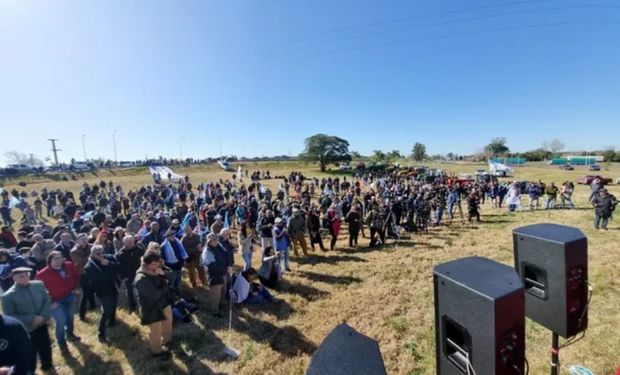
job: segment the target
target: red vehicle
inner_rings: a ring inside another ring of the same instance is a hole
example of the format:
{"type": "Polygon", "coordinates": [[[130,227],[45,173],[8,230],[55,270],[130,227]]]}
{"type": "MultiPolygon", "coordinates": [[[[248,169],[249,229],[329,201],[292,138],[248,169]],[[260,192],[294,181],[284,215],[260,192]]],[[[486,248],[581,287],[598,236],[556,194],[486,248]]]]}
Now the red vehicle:
{"type": "Polygon", "coordinates": [[[590,185],[596,178],[600,178],[603,185],[606,185],[612,182],[612,178],[605,178],[599,175],[586,175],[581,177],[577,180],[578,184],[583,184],[590,185]]]}

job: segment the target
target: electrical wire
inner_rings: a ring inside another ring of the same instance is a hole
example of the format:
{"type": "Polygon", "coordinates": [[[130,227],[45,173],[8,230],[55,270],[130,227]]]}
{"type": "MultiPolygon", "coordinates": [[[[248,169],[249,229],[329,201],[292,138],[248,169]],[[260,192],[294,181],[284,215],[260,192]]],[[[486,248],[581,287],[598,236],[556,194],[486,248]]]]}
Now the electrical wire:
{"type": "Polygon", "coordinates": [[[620,9],[620,5],[616,4],[585,4],[583,5],[576,5],[555,7],[528,9],[523,10],[490,14],[445,21],[441,21],[420,25],[413,25],[392,29],[346,36],[320,41],[306,45],[292,51],[293,53],[302,51],[326,43],[351,40],[380,35],[406,31],[417,29],[448,25],[495,18],[534,13],[552,11],[558,11],[580,9],[607,9],[611,8],[620,9]]]}
{"type": "Polygon", "coordinates": [[[502,32],[541,28],[574,25],[595,25],[620,24],[620,20],[600,20],[586,21],[570,21],[546,23],[535,24],[498,28],[485,29],[476,31],[448,34],[437,36],[417,38],[406,39],[390,42],[343,49],[334,49],[296,59],[290,60],[288,62],[299,62],[332,54],[360,51],[382,47],[393,46],[417,42],[448,39],[453,38],[470,36],[502,32]]]}
{"type": "Polygon", "coordinates": [[[405,22],[421,20],[437,17],[455,15],[463,13],[493,9],[499,9],[531,4],[539,4],[560,1],[558,0],[524,0],[522,1],[516,1],[483,5],[465,8],[460,8],[437,12],[433,12],[421,15],[397,18],[374,22],[356,25],[340,27],[329,29],[297,38],[268,48],[256,55],[241,59],[236,64],[245,64],[257,60],[261,60],[268,59],[273,52],[320,38],[324,36],[348,31],[368,28],[372,28],[405,22]]]}
{"type": "MultiPolygon", "coordinates": [[[[586,304],[578,321],[579,325],[578,326],[579,329],[582,329],[584,323],[585,315],[588,311],[591,301],[593,294],[593,288],[589,281],[584,281],[588,286],[589,295],[586,304]]],[[[586,335],[586,331],[584,329],[579,336],[574,336],[568,339],[566,342],[559,346],[558,350],[563,349],[570,346],[583,339],[586,335]]]]}

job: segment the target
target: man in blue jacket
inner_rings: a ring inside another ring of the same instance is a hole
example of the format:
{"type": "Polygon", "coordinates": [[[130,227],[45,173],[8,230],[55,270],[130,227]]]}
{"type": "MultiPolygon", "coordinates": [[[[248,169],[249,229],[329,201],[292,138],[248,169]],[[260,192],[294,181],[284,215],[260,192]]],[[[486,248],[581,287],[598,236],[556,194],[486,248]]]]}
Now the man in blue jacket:
{"type": "Polygon", "coordinates": [[[33,348],[27,332],[21,323],[17,319],[7,316],[0,315],[0,369],[4,370],[8,369],[8,374],[23,375],[33,375],[36,365],[35,361],[33,348]]]}

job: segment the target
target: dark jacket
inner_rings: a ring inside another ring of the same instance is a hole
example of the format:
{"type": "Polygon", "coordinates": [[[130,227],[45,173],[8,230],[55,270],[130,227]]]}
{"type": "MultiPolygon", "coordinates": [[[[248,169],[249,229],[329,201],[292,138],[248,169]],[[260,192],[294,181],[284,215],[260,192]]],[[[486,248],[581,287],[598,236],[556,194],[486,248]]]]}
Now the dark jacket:
{"type": "Polygon", "coordinates": [[[275,217],[273,216],[269,217],[265,216],[262,216],[259,221],[258,226],[259,233],[260,237],[267,238],[271,238],[272,236],[272,229],[275,223],[275,217]]]}
{"type": "Polygon", "coordinates": [[[142,269],[138,269],[134,283],[134,287],[136,288],[142,325],[147,325],[167,319],[162,311],[171,304],[171,293],[168,278],[163,275],[153,275],[145,273],[142,269]]]}
{"type": "Polygon", "coordinates": [[[11,368],[10,374],[19,375],[25,375],[34,374],[36,362],[36,355],[27,332],[21,323],[17,319],[7,316],[0,315],[0,342],[6,343],[0,351],[0,367],[7,367],[11,368]]]}
{"type": "Polygon", "coordinates": [[[92,290],[100,297],[117,295],[118,293],[116,281],[116,276],[118,272],[119,264],[113,256],[105,254],[103,255],[108,260],[108,264],[104,266],[99,260],[94,259],[91,257],[85,267],[85,272],[92,290]]]}
{"type": "Polygon", "coordinates": [[[119,274],[121,278],[125,278],[129,279],[134,277],[141,263],[141,258],[144,254],[145,250],[137,245],[132,248],[128,249],[124,247],[117,252],[116,257],[120,265],[119,270],[119,274]]]}
{"type": "Polygon", "coordinates": [[[162,237],[159,233],[154,233],[150,230],[142,239],[142,244],[146,247],[148,246],[149,242],[156,242],[160,245],[162,243],[164,239],[162,237]]]}
{"type": "Polygon", "coordinates": [[[595,215],[603,217],[610,217],[615,208],[617,202],[615,198],[612,194],[608,194],[605,196],[599,194],[593,198],[592,203],[595,208],[595,215]]]}
{"type": "Polygon", "coordinates": [[[227,271],[227,268],[232,266],[228,253],[224,247],[218,242],[214,247],[210,246],[207,244],[201,256],[201,264],[208,269],[209,279],[209,284],[210,286],[223,284],[227,271]]]}

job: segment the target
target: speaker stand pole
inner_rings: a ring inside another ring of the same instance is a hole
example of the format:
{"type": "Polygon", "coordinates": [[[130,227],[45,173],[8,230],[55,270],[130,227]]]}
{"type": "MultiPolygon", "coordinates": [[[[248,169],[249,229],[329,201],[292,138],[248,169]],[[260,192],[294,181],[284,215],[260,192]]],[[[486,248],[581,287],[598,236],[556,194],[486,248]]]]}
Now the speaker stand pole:
{"type": "Polygon", "coordinates": [[[552,333],[552,345],[551,354],[552,352],[551,361],[551,375],[558,375],[559,373],[559,338],[558,334],[554,333],[552,333]]]}

